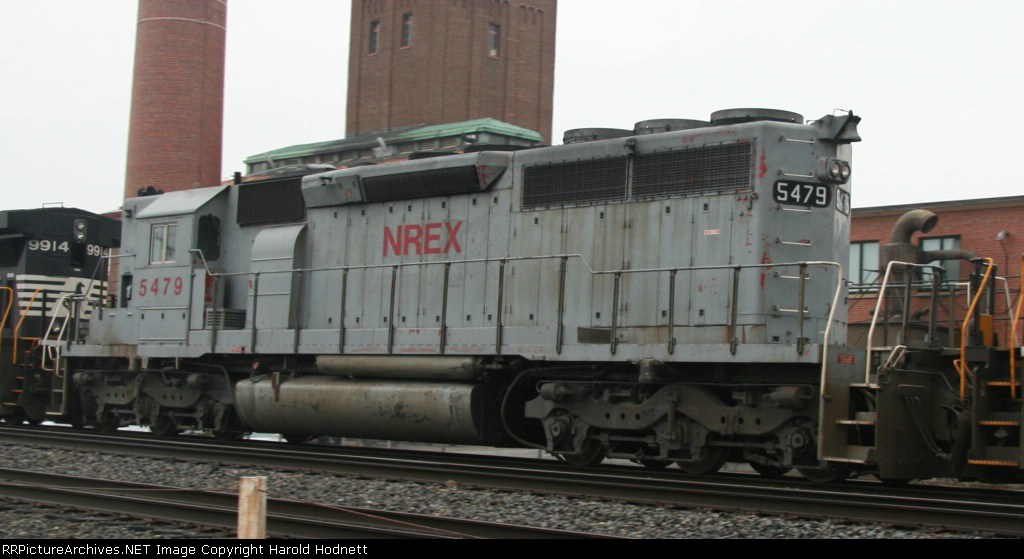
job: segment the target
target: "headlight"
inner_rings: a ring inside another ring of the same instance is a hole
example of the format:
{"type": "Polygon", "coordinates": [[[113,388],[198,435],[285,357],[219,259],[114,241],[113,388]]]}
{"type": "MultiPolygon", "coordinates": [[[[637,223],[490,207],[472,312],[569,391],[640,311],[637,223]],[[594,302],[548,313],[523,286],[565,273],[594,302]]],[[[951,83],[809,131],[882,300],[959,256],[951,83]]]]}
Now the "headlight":
{"type": "Polygon", "coordinates": [[[849,179],[852,173],[850,164],[845,161],[833,158],[820,158],[817,169],[817,176],[819,180],[826,183],[839,184],[845,184],[849,179]]]}
{"type": "Polygon", "coordinates": [[[73,235],[76,240],[80,242],[84,242],[87,237],[87,224],[85,220],[77,219],[79,220],[75,220],[74,225],[73,235]]]}

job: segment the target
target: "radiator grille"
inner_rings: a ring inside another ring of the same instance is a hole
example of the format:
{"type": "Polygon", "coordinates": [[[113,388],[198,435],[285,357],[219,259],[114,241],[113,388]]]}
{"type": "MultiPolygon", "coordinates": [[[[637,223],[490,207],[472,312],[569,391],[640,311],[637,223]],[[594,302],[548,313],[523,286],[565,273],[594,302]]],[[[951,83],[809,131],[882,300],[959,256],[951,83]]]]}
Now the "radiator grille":
{"type": "Polygon", "coordinates": [[[476,165],[467,166],[445,168],[371,177],[365,177],[361,179],[366,200],[372,202],[462,194],[482,191],[476,165]]]}
{"type": "Polygon", "coordinates": [[[752,156],[753,146],[749,141],[715,146],[707,146],[668,152],[638,155],[635,162],[634,175],[634,195],[639,198],[673,195],[695,196],[731,193],[752,187],[752,156]]]}
{"type": "Polygon", "coordinates": [[[302,177],[292,177],[284,179],[255,183],[242,184],[238,189],[239,199],[236,217],[238,226],[249,226],[300,221],[305,218],[305,206],[301,188],[302,177]]]}
{"type": "Polygon", "coordinates": [[[526,168],[524,172],[524,185],[523,208],[563,205],[580,205],[588,203],[625,200],[626,191],[627,157],[617,157],[603,159],[534,166],[526,168]]]}

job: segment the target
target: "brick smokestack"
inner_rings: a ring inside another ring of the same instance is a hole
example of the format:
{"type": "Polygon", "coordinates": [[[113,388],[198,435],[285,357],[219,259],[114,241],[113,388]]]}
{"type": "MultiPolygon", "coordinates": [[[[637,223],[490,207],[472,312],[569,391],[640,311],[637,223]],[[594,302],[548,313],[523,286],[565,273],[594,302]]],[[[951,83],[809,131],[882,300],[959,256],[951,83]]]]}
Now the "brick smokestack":
{"type": "Polygon", "coordinates": [[[151,185],[166,192],[221,184],[221,170],[227,0],[139,0],[139,9],[125,192],[126,198],[137,196],[138,190],[151,185]]]}

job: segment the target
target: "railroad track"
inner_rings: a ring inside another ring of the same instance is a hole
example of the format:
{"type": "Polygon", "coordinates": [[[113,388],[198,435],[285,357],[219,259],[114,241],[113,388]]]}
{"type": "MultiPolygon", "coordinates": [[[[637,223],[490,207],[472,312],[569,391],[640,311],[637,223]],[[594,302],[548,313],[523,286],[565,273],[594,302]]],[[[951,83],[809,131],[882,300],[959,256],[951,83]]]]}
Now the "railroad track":
{"type": "MultiPolygon", "coordinates": [[[[0,497],[50,505],[173,522],[181,522],[229,530],[237,526],[238,494],[195,490],[0,468],[0,497]]],[[[455,538],[552,539],[605,538],[596,535],[512,525],[360,508],[327,506],[322,504],[267,498],[267,532],[270,537],[333,539],[343,538],[362,539],[386,538],[447,539],[455,538]]]]}
{"type": "Polygon", "coordinates": [[[552,461],[416,452],[387,451],[315,446],[292,447],[271,443],[240,443],[227,445],[206,439],[157,439],[147,435],[105,435],[56,429],[0,428],[0,442],[25,443],[152,456],[190,457],[188,459],[432,483],[454,481],[461,485],[539,492],[653,504],[806,517],[903,526],[980,532],[1024,537],[1024,492],[929,486],[888,487],[875,483],[847,483],[823,486],[790,479],[774,480],[742,475],[706,477],[689,477],[675,472],[651,472],[637,468],[610,466],[580,470],[552,461]]]}

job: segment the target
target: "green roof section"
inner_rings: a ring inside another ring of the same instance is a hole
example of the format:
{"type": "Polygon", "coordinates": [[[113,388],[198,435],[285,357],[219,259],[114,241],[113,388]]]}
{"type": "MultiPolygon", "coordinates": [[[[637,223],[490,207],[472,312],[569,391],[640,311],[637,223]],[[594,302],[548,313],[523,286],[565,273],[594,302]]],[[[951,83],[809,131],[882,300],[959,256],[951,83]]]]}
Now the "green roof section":
{"type": "Polygon", "coordinates": [[[495,119],[488,118],[456,123],[408,127],[389,131],[365,133],[337,140],[298,145],[282,148],[251,156],[246,159],[244,163],[249,164],[310,156],[327,152],[374,147],[378,145],[378,138],[382,138],[389,145],[413,141],[419,141],[477,133],[492,133],[540,143],[544,139],[540,133],[495,119]]]}

